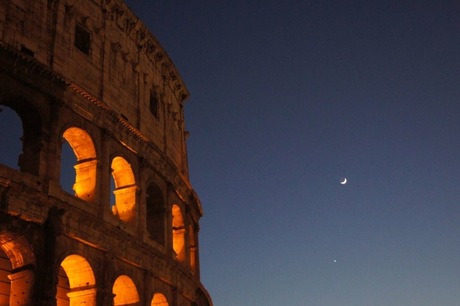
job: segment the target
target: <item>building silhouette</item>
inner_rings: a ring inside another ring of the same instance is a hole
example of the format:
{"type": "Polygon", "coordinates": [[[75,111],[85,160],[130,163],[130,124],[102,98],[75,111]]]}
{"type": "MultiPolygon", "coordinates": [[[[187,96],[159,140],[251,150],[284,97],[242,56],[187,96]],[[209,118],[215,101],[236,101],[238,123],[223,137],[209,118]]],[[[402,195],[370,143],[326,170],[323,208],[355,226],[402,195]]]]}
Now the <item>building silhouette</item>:
{"type": "Polygon", "coordinates": [[[158,42],[122,0],[4,0],[0,7],[0,122],[10,124],[0,135],[1,154],[0,159],[0,305],[108,305],[205,306],[212,305],[211,298],[200,281],[198,230],[202,210],[200,202],[189,181],[183,105],[189,94],[173,63],[158,42]],[[20,137],[17,147],[9,139],[17,133],[20,137]],[[71,188],[65,188],[70,179],[71,188]]]}

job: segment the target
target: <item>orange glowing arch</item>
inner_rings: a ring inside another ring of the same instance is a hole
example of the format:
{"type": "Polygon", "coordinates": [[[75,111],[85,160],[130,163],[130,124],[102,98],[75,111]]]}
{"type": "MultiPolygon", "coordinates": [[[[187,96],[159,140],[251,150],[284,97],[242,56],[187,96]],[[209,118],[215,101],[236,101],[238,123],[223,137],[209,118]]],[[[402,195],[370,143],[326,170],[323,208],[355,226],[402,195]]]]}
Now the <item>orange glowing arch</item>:
{"type": "Polygon", "coordinates": [[[68,256],[62,261],[61,266],[62,270],[60,272],[56,298],[58,306],[66,306],[83,305],[96,306],[96,283],[93,271],[90,265],[86,259],[79,255],[72,254],[68,256]]]}
{"type": "Polygon", "coordinates": [[[35,257],[32,249],[29,243],[23,236],[19,236],[6,232],[0,232],[0,270],[2,271],[0,279],[0,305],[29,305],[32,301],[32,289],[34,285],[35,275],[33,271],[35,264],[35,257]]]}
{"type": "Polygon", "coordinates": [[[85,130],[75,127],[69,127],[63,134],[64,139],[69,143],[77,159],[77,162],[75,166],[75,181],[73,188],[77,197],[86,201],[90,201],[94,200],[96,185],[96,176],[97,166],[96,153],[93,141],[89,135],[85,130]]]}
{"type": "Polygon", "coordinates": [[[115,202],[112,208],[113,213],[119,217],[122,221],[127,222],[132,220],[135,214],[136,198],[136,194],[137,188],[135,178],[130,164],[122,157],[115,157],[112,161],[111,166],[115,189],[113,192],[115,196],[115,202]]]}
{"type": "Polygon", "coordinates": [[[161,293],[155,293],[152,300],[151,305],[152,306],[167,306],[169,305],[167,300],[165,296],[161,293]]]}
{"type": "Polygon", "coordinates": [[[131,278],[126,275],[121,275],[115,280],[112,291],[114,297],[113,306],[134,305],[138,305],[139,301],[140,301],[139,297],[138,292],[134,283],[131,278]]]}
{"type": "Polygon", "coordinates": [[[185,231],[186,233],[183,216],[180,208],[176,203],[172,207],[172,224],[173,244],[173,248],[175,252],[177,260],[180,262],[185,262],[186,257],[185,246],[185,231]]]}

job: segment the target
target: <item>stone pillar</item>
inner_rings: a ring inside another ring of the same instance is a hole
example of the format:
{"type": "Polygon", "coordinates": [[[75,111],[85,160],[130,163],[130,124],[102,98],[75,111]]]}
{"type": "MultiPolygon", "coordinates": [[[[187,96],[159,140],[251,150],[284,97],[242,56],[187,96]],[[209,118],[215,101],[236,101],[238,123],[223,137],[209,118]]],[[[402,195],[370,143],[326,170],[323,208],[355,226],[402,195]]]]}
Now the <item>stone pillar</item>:
{"type": "Polygon", "coordinates": [[[19,272],[7,275],[11,282],[10,297],[10,305],[34,305],[32,298],[32,287],[34,284],[34,272],[30,270],[24,270],[19,272]]]}
{"type": "Polygon", "coordinates": [[[115,197],[116,201],[115,205],[117,214],[122,221],[127,222],[131,221],[135,217],[136,201],[136,196],[137,186],[133,186],[123,187],[119,189],[114,190],[115,197]]]}
{"type": "Polygon", "coordinates": [[[176,254],[177,260],[183,264],[186,264],[186,245],[185,241],[186,231],[184,227],[179,227],[181,228],[173,228],[173,244],[174,250],[176,254]]]}
{"type": "Polygon", "coordinates": [[[76,173],[76,181],[73,188],[77,197],[83,200],[91,203],[94,199],[96,187],[96,180],[97,160],[91,160],[81,163],[79,163],[74,166],[76,173]]]}
{"type": "MultiPolygon", "coordinates": [[[[98,214],[102,221],[103,220],[106,212],[108,212],[112,204],[110,198],[111,198],[110,194],[111,192],[110,183],[112,179],[110,166],[110,162],[102,162],[97,165],[98,173],[98,177],[97,186],[98,190],[97,194],[98,210],[98,214]]],[[[110,161],[110,147],[112,138],[112,134],[105,130],[103,132],[99,156],[99,160],[104,161],[110,161]]]]}

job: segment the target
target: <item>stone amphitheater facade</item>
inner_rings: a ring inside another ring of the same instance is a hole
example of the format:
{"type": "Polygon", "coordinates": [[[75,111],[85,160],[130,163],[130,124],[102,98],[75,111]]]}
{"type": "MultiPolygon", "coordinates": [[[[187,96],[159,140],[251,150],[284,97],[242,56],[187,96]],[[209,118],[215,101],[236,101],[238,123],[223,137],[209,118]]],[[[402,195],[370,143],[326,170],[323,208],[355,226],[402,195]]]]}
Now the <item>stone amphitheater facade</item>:
{"type": "MultiPolygon", "coordinates": [[[[189,94],[174,64],[155,38],[122,0],[1,0],[0,10],[0,120],[5,120],[9,109],[20,124],[11,126],[11,133],[18,128],[22,136],[18,152],[7,150],[16,157],[14,164],[0,163],[0,305],[108,305],[205,306],[212,305],[212,300],[200,281],[198,233],[202,208],[198,197],[189,183],[183,105],[189,94]],[[69,167],[64,153],[67,145],[73,158],[69,167]],[[64,188],[64,177],[70,177],[72,181],[70,192],[64,188]]],[[[6,147],[9,141],[0,139],[6,147]]]]}

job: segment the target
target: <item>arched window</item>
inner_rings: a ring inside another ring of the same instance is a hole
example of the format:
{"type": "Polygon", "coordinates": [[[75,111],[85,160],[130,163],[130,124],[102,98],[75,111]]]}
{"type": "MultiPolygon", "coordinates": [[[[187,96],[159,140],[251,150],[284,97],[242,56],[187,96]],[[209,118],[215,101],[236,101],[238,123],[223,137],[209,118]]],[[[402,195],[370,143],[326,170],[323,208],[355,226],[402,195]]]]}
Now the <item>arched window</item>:
{"type": "Polygon", "coordinates": [[[184,262],[186,258],[185,245],[185,227],[182,213],[180,207],[175,203],[172,208],[172,224],[173,244],[173,248],[175,252],[177,260],[180,262],[184,262]]]}
{"type": "Polygon", "coordinates": [[[12,272],[12,268],[11,263],[8,257],[3,250],[0,249],[0,305],[9,305],[11,281],[10,282],[9,276],[12,272]]]}
{"type": "Polygon", "coordinates": [[[22,145],[21,140],[23,133],[21,120],[14,110],[10,108],[0,104],[0,140],[2,144],[0,147],[0,164],[3,164],[11,168],[19,170],[18,158],[21,154],[22,150],[22,145]]]}
{"type": "Polygon", "coordinates": [[[74,167],[77,163],[77,159],[73,150],[69,143],[64,138],[61,148],[61,155],[60,184],[62,189],[68,193],[75,195],[74,187],[76,176],[75,169],[74,167]]]}
{"type": "Polygon", "coordinates": [[[122,157],[116,157],[112,160],[111,167],[115,190],[113,190],[115,197],[115,203],[112,203],[112,210],[113,214],[118,216],[122,221],[127,222],[132,220],[135,214],[136,198],[136,194],[137,188],[133,171],[130,164],[122,157]]]}
{"type": "Polygon", "coordinates": [[[165,296],[161,293],[155,293],[152,300],[151,305],[152,306],[167,306],[169,305],[167,300],[165,296]]]}
{"type": "Polygon", "coordinates": [[[78,255],[73,254],[66,257],[61,264],[58,277],[58,286],[56,295],[57,305],[60,306],[89,305],[87,306],[96,305],[96,286],[95,277],[92,269],[87,260],[83,257],[78,255]]]}
{"type": "Polygon", "coordinates": [[[0,100],[0,140],[2,144],[0,151],[0,163],[12,168],[35,175],[39,175],[40,161],[40,156],[42,148],[41,138],[42,128],[40,113],[27,101],[22,98],[8,98],[2,96],[0,100]]]}
{"type": "Polygon", "coordinates": [[[147,189],[146,196],[146,211],[147,215],[146,222],[146,226],[151,238],[155,241],[163,245],[165,244],[165,207],[162,193],[158,186],[154,184],[150,184],[147,189]]]}
{"type": "Polygon", "coordinates": [[[24,237],[7,234],[2,235],[0,238],[0,305],[32,305],[32,289],[34,286],[34,276],[33,267],[35,264],[35,257],[29,243],[24,237]]]}
{"type": "MultiPolygon", "coordinates": [[[[95,147],[91,138],[85,130],[75,127],[70,127],[63,133],[63,137],[71,147],[76,158],[76,162],[73,166],[75,170],[75,178],[73,188],[75,195],[79,198],[90,202],[94,199],[96,187],[96,178],[97,164],[95,147]]],[[[64,173],[67,171],[61,171],[61,184],[69,177],[69,173],[64,173]]],[[[61,169],[66,169],[67,159],[62,158],[61,169]]],[[[65,155],[66,151],[62,150],[65,155]]]]}
{"type": "Polygon", "coordinates": [[[121,275],[115,280],[112,291],[114,297],[113,306],[128,306],[140,305],[140,301],[139,297],[138,292],[134,283],[131,278],[125,275],[121,275]]]}
{"type": "Polygon", "coordinates": [[[70,291],[70,286],[68,277],[64,269],[60,265],[58,273],[58,281],[56,295],[57,306],[66,306],[70,305],[70,299],[68,295],[70,291]]]}

